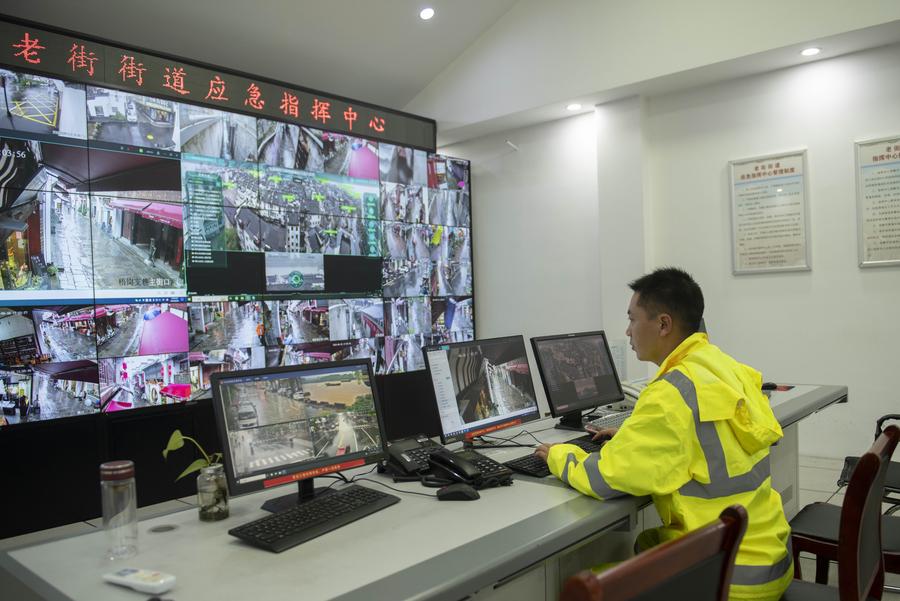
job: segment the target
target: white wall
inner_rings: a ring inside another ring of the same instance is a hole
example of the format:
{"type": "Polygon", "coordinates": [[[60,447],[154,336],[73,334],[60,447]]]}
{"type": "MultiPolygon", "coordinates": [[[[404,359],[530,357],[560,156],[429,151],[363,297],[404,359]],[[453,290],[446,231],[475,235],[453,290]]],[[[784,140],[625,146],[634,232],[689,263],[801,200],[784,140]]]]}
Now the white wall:
{"type": "Polygon", "coordinates": [[[620,378],[636,379],[648,376],[648,364],[638,361],[625,336],[627,307],[632,293],[627,284],[645,272],[645,251],[644,220],[646,199],[644,192],[645,171],[644,166],[646,153],[643,132],[644,102],[639,98],[633,97],[595,107],[596,123],[598,196],[596,200],[600,219],[599,261],[601,272],[600,302],[602,311],[602,324],[615,359],[620,378]]]}
{"type": "Polygon", "coordinates": [[[801,423],[800,453],[833,457],[860,453],[871,441],[876,417],[900,410],[900,390],[895,379],[900,363],[900,327],[895,314],[900,302],[900,268],[858,268],[853,141],[900,133],[900,46],[892,46],[648,100],[644,132],[648,150],[646,180],[650,205],[646,234],[653,241],[649,266],[677,264],[692,272],[706,293],[706,319],[712,340],[737,358],[761,370],[766,380],[849,385],[851,403],[830,408],[801,423]],[[802,148],[808,149],[812,272],[732,276],[729,195],[726,167],[728,160],[802,148]]]}
{"type": "MultiPolygon", "coordinates": [[[[443,154],[472,159],[473,246],[476,323],[479,338],[523,334],[530,354],[529,337],[600,328],[599,218],[597,200],[596,139],[594,114],[588,114],[507,132],[440,149],[443,154]],[[507,138],[518,147],[518,152],[505,143],[507,138]]],[[[535,384],[542,410],[548,410],[540,382],[535,376],[535,384]]]]}
{"type": "MultiPolygon", "coordinates": [[[[598,106],[595,113],[494,135],[441,149],[445,153],[472,159],[476,310],[480,338],[518,333],[531,336],[604,327],[613,341],[624,339],[622,313],[628,297],[627,280],[661,265],[679,265],[692,272],[703,288],[707,302],[706,318],[714,344],[762,371],[766,380],[849,385],[851,402],[813,415],[801,424],[801,453],[833,457],[860,452],[870,442],[876,417],[900,409],[900,394],[892,376],[900,366],[900,328],[893,311],[900,303],[900,268],[860,269],[857,265],[853,141],[900,133],[900,46],[893,46],[641,101],[634,98],[598,106]],[[727,161],[797,148],[808,149],[812,272],[732,276],[727,161]],[[520,147],[517,152],[504,143],[507,138],[520,147]]],[[[644,376],[655,367],[637,363],[629,349],[628,378],[644,376]]],[[[543,392],[535,382],[544,409],[543,392]]]]}

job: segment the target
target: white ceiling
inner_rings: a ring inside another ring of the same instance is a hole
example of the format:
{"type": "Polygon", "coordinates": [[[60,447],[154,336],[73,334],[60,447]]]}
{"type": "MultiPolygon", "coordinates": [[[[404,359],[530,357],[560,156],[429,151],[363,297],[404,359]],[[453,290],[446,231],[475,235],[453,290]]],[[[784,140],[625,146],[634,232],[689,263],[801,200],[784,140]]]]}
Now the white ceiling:
{"type": "Polygon", "coordinates": [[[517,1],[511,0],[171,0],[31,0],[3,5],[3,13],[111,40],[268,77],[336,95],[341,95],[400,110],[517,1]],[[429,21],[422,21],[417,15],[423,6],[434,6],[437,15],[429,21]]]}

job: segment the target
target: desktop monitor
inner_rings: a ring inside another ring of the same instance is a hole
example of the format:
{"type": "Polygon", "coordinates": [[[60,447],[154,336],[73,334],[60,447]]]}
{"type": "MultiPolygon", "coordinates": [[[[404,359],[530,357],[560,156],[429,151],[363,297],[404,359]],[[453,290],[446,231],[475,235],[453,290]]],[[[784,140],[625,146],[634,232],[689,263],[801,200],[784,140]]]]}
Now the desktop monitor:
{"type": "Polygon", "coordinates": [[[461,440],[470,442],[473,438],[498,430],[540,418],[523,338],[518,336],[464,342],[426,347],[425,355],[441,425],[441,439],[444,444],[461,440]]]}
{"type": "Polygon", "coordinates": [[[373,378],[371,360],[353,360],[212,374],[213,404],[219,435],[223,445],[225,471],[231,493],[237,495],[295,482],[299,484],[299,492],[267,501],[262,508],[271,511],[279,511],[313,497],[316,493],[312,481],[315,477],[380,461],[384,458],[386,447],[381,409],[373,378]]]}
{"type": "Polygon", "coordinates": [[[616,371],[604,331],[589,332],[531,338],[533,351],[552,415],[561,418],[557,428],[583,430],[582,411],[625,399],[623,391],[616,371]]]}

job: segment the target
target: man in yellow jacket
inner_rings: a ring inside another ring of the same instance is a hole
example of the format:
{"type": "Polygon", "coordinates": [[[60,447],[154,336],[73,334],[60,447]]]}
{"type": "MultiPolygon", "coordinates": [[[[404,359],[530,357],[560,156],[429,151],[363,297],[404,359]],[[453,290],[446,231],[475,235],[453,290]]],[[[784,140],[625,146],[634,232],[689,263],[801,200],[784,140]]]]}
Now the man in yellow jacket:
{"type": "Polygon", "coordinates": [[[761,374],[725,354],[698,331],[704,307],[702,292],[691,276],[679,269],[665,267],[631,282],[633,293],[628,310],[629,325],[626,333],[639,359],[657,364],[660,370],[641,393],[633,412],[619,429],[605,432],[612,437],[599,452],[589,454],[569,444],[541,445],[535,453],[547,460],[550,471],[578,491],[602,500],[624,495],[651,495],[663,526],[639,534],[636,547],[644,549],[680,536],[713,521],[725,507],[739,503],[747,509],[750,522],[738,552],[730,590],[730,600],[776,601],[791,582],[793,569],[789,542],[790,532],[780,497],[771,485],[769,447],[784,435],[761,391],[761,374]]]}

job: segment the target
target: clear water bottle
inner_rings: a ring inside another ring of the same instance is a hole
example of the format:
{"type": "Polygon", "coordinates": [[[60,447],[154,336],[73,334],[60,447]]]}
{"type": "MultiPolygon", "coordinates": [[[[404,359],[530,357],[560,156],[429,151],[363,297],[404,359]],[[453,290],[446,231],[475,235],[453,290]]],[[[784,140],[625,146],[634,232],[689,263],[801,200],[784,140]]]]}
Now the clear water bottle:
{"type": "Polygon", "coordinates": [[[105,462],[100,467],[103,526],[106,533],[107,545],[106,557],[113,560],[133,557],[137,554],[138,520],[137,515],[135,473],[133,461],[128,460],[105,462]]]}

